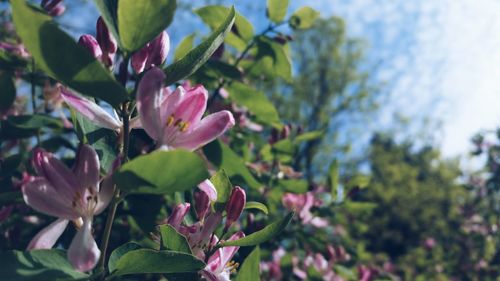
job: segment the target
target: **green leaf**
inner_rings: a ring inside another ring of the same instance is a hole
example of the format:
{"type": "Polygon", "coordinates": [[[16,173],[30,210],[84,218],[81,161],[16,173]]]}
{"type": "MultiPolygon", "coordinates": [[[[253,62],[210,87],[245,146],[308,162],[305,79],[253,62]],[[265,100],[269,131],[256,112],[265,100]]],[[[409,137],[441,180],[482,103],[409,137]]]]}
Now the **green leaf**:
{"type": "Polygon", "coordinates": [[[252,188],[257,189],[261,187],[261,185],[254,177],[250,172],[243,161],[240,156],[233,151],[227,145],[217,140],[210,143],[203,148],[204,153],[207,157],[211,163],[219,169],[224,169],[227,175],[231,180],[232,183],[236,185],[244,185],[245,183],[252,188]]]}
{"type": "Polygon", "coordinates": [[[9,124],[17,128],[24,129],[39,129],[43,127],[62,128],[62,123],[60,119],[53,117],[49,115],[39,114],[34,114],[32,115],[27,115],[9,116],[7,120],[9,124]]]}
{"type": "Polygon", "coordinates": [[[217,198],[216,202],[222,203],[226,203],[228,201],[233,187],[224,169],[221,169],[210,178],[210,180],[214,186],[217,192],[217,198]]]}
{"type": "Polygon", "coordinates": [[[338,191],[339,171],[339,167],[337,159],[334,159],[330,166],[330,168],[328,178],[328,185],[330,186],[331,190],[331,195],[333,200],[339,200],[338,195],[338,191]]]}
{"type": "Polygon", "coordinates": [[[276,109],[264,93],[257,90],[249,86],[239,82],[233,82],[227,87],[227,91],[228,91],[231,98],[234,101],[239,105],[244,106],[251,112],[255,115],[257,122],[270,125],[276,128],[280,129],[282,126],[278,113],[276,109]]]}
{"type": "Polygon", "coordinates": [[[2,89],[0,95],[0,110],[7,110],[13,103],[16,97],[16,88],[14,82],[14,80],[11,73],[2,71],[0,71],[0,89],[2,89]]]}
{"type": "Polygon", "coordinates": [[[160,250],[168,250],[175,251],[183,253],[192,254],[191,249],[186,238],[175,229],[171,226],[166,224],[166,225],[159,225],[160,230],[161,238],[160,250]]]}
{"type": "Polygon", "coordinates": [[[267,215],[268,214],[268,210],[267,206],[262,203],[253,201],[248,201],[250,202],[246,202],[245,209],[256,209],[261,211],[267,215]]]}
{"type": "Polygon", "coordinates": [[[319,12],[310,7],[304,7],[298,9],[298,10],[293,13],[290,19],[289,23],[292,28],[297,29],[306,29],[311,27],[319,16],[320,14],[319,12]]]}
{"type": "Polygon", "coordinates": [[[127,242],[114,250],[111,254],[109,258],[108,265],[109,272],[111,273],[116,270],[117,261],[124,255],[129,252],[135,250],[137,250],[143,248],[139,244],[132,242],[127,242]]]}
{"type": "Polygon", "coordinates": [[[257,53],[256,51],[255,60],[242,62],[242,65],[252,74],[259,77],[264,75],[272,77],[278,76],[282,78],[287,82],[292,82],[292,71],[291,60],[289,55],[288,44],[284,45],[278,43],[265,36],[261,36],[256,39],[257,53]]]}
{"type": "Polygon", "coordinates": [[[304,133],[298,136],[294,139],[294,143],[298,144],[299,143],[307,141],[315,140],[323,137],[324,136],[324,132],[319,130],[315,131],[312,131],[304,133]]]}
{"type": "Polygon", "coordinates": [[[0,252],[0,275],[2,280],[17,281],[35,280],[39,281],[60,280],[74,280],[78,279],[83,280],[87,280],[89,276],[86,274],[74,270],[70,263],[68,261],[65,251],[54,249],[49,250],[34,250],[25,252],[17,251],[0,252]]]}
{"type": "Polygon", "coordinates": [[[349,179],[349,180],[345,185],[346,189],[349,190],[355,187],[362,189],[366,188],[369,185],[370,181],[370,177],[365,175],[356,175],[349,179]]]}
{"type": "Polygon", "coordinates": [[[175,10],[177,6],[176,0],[152,0],[148,1],[126,0],[119,0],[118,5],[117,17],[118,19],[118,31],[120,35],[121,42],[125,50],[132,52],[141,48],[147,43],[152,40],[161,33],[164,29],[168,27],[172,21],[175,10]]]}
{"type": "MultiPolygon", "coordinates": [[[[238,50],[241,51],[246,48],[248,42],[253,38],[254,34],[253,26],[246,18],[237,12],[235,16],[235,20],[233,28],[231,33],[229,33],[225,39],[225,42],[234,47],[238,50]]],[[[200,16],[203,21],[214,31],[223,21],[223,20],[230,10],[230,8],[222,6],[214,5],[212,6],[206,6],[195,10],[194,12],[200,16]]]]}
{"type": "Polygon", "coordinates": [[[260,249],[258,246],[247,256],[238,272],[238,274],[235,280],[238,281],[248,281],[246,280],[259,281],[260,279],[260,249]]]}
{"type": "Polygon", "coordinates": [[[17,192],[11,191],[13,192],[4,192],[0,193],[0,206],[2,206],[13,203],[19,203],[23,202],[23,196],[21,192],[17,192]]]}
{"type": "Polygon", "coordinates": [[[184,57],[193,47],[194,44],[195,34],[190,34],[192,35],[187,36],[181,41],[176,49],[174,57],[174,61],[176,62],[177,61],[184,57]]]}
{"type": "Polygon", "coordinates": [[[159,273],[171,273],[194,272],[204,268],[206,264],[194,256],[184,253],[169,251],[158,251],[150,249],[139,249],[125,253],[116,263],[116,270],[114,271],[113,276],[118,276],[130,274],[159,273]]]}
{"type": "Polygon", "coordinates": [[[99,157],[101,166],[105,171],[110,171],[114,160],[115,160],[118,155],[118,148],[116,144],[117,135],[115,131],[106,128],[102,128],[98,126],[93,122],[74,110],[72,110],[72,114],[75,126],[75,130],[79,139],[82,143],[86,143],[92,146],[96,151],[99,157]]]}
{"type": "Polygon", "coordinates": [[[299,194],[307,192],[309,184],[306,180],[292,179],[283,179],[285,180],[280,180],[277,184],[285,190],[285,191],[294,193],[299,194]]]}
{"type": "Polygon", "coordinates": [[[235,12],[234,7],[232,7],[225,20],[208,38],[178,61],[170,65],[165,69],[166,77],[166,85],[169,85],[189,76],[198,70],[211,56],[223,42],[228,32],[230,31],[235,19],[235,12]]]}
{"type": "Polygon", "coordinates": [[[173,151],[157,151],[144,156],[140,156],[122,166],[114,176],[115,183],[126,193],[172,194],[178,191],[185,191],[190,189],[209,177],[209,175],[202,159],[195,153],[183,150],[175,150],[173,151]]]}
{"type": "Polygon", "coordinates": [[[67,34],[56,26],[51,17],[39,9],[28,4],[23,0],[11,0],[13,19],[16,27],[16,31],[35,60],[38,66],[50,76],[79,92],[86,95],[102,99],[114,106],[116,106],[127,99],[127,91],[114,78],[110,72],[83,47],[79,45],[67,34]]]}
{"type": "Polygon", "coordinates": [[[267,3],[267,13],[270,20],[276,23],[282,22],[287,13],[288,6],[289,4],[289,0],[268,0],[267,3]]]}
{"type": "Polygon", "coordinates": [[[223,247],[230,246],[252,246],[260,244],[269,240],[281,233],[291,220],[294,214],[295,213],[291,212],[286,217],[271,224],[266,226],[265,228],[259,231],[253,233],[247,236],[237,240],[223,242],[221,246],[223,247]]]}
{"type": "Polygon", "coordinates": [[[98,9],[102,17],[105,22],[108,29],[117,41],[118,45],[123,49],[121,42],[118,31],[117,16],[118,4],[118,0],[93,0],[98,9]]]}
{"type": "Polygon", "coordinates": [[[129,219],[135,230],[136,226],[146,235],[154,231],[158,221],[165,218],[161,207],[165,205],[163,197],[152,194],[134,194],[127,196],[126,201],[127,210],[130,214],[129,219]]]}

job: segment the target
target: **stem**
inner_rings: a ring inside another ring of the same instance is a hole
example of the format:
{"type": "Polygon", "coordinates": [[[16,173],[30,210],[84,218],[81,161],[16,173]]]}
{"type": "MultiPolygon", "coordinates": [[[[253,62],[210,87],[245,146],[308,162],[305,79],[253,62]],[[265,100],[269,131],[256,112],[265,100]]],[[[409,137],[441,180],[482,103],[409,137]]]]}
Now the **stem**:
{"type": "MultiPolygon", "coordinates": [[[[35,62],[34,58],[32,58],[31,63],[31,67],[32,67],[30,75],[31,91],[31,99],[33,114],[35,114],[37,110],[36,99],[36,94],[35,75],[35,62]]],[[[36,131],[36,135],[37,145],[41,144],[40,143],[40,135],[38,130],[36,131]]]]}

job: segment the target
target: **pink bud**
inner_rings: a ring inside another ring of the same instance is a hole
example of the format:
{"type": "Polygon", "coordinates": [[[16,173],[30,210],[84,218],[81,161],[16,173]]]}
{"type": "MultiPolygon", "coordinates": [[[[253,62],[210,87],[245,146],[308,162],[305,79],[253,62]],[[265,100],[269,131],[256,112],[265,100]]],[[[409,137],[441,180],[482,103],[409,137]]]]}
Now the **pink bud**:
{"type": "Polygon", "coordinates": [[[86,48],[95,58],[100,59],[102,55],[102,51],[96,39],[91,35],[86,34],[81,36],[78,42],[78,44],[79,44],[86,48]]]}
{"type": "Polygon", "coordinates": [[[168,219],[167,223],[176,229],[179,228],[183,220],[190,208],[190,204],[188,203],[183,203],[185,204],[180,204],[176,206],[172,212],[172,213],[168,219]]]}
{"type": "Polygon", "coordinates": [[[166,59],[170,48],[170,42],[168,34],[164,31],[157,36],[154,40],[149,43],[149,53],[147,63],[148,68],[162,65],[166,59]]]}
{"type": "Polygon", "coordinates": [[[245,206],[246,202],[246,193],[241,187],[237,186],[232,190],[229,200],[226,205],[226,211],[227,213],[225,229],[227,230],[234,222],[238,220],[245,206]]]}
{"type": "Polygon", "coordinates": [[[54,16],[59,16],[64,13],[65,9],[65,7],[62,3],[61,5],[62,0],[43,0],[41,3],[41,5],[45,11],[47,11],[49,15],[54,16]]]}
{"type": "Polygon", "coordinates": [[[48,13],[50,16],[55,17],[62,15],[65,11],[66,7],[63,5],[57,5],[57,6],[50,10],[48,13]]]}
{"type": "Polygon", "coordinates": [[[145,70],[146,66],[146,63],[148,59],[148,45],[146,45],[146,46],[138,51],[132,55],[131,59],[131,63],[132,67],[137,74],[141,73],[145,70]]]}
{"type": "Polygon", "coordinates": [[[200,191],[194,193],[195,207],[196,213],[199,220],[203,220],[205,217],[210,207],[210,199],[206,193],[202,191],[200,191]]]}
{"type": "Polygon", "coordinates": [[[117,49],[117,43],[114,37],[113,36],[109,31],[102,17],[99,17],[96,24],[96,33],[97,41],[99,44],[103,52],[112,54],[116,53],[117,49]]]}

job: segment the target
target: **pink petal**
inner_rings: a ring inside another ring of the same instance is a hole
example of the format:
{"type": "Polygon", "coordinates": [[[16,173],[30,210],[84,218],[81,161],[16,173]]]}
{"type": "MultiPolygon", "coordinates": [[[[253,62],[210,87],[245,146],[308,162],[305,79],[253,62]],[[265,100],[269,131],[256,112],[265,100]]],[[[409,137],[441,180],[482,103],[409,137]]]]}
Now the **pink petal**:
{"type": "Polygon", "coordinates": [[[163,100],[163,82],[165,78],[165,75],[161,69],[154,67],[146,73],[139,83],[137,94],[137,107],[142,125],[148,135],[153,139],[158,140],[162,133],[166,120],[161,118],[160,109],[161,111],[161,103],[163,100]]]}
{"type": "Polygon", "coordinates": [[[63,197],[65,201],[70,202],[74,199],[74,195],[77,188],[79,186],[72,171],[52,154],[47,152],[42,149],[37,148],[33,150],[33,165],[38,174],[46,179],[55,190],[63,197]]]}
{"type": "Polygon", "coordinates": [[[203,119],[198,124],[193,130],[187,133],[181,134],[177,137],[176,142],[174,146],[190,150],[194,150],[212,141],[224,133],[228,129],[234,126],[235,122],[232,114],[228,111],[225,110],[209,115],[203,119]]]}
{"type": "Polygon", "coordinates": [[[187,122],[192,126],[198,123],[203,115],[206,109],[208,97],[207,91],[203,87],[203,90],[193,91],[189,91],[186,95],[186,97],[182,100],[174,111],[175,119],[180,119],[185,122],[187,122]]]}
{"type": "Polygon", "coordinates": [[[67,253],[68,259],[75,269],[82,272],[88,271],[94,268],[98,260],[101,253],[92,235],[92,225],[91,227],[92,220],[88,218],[84,218],[84,223],[81,229],[80,228],[72,241],[67,253]]]}
{"type": "Polygon", "coordinates": [[[176,206],[172,212],[172,213],[168,219],[167,223],[173,227],[177,229],[179,229],[180,226],[183,220],[190,208],[190,204],[188,203],[184,203],[176,206]]]}
{"type": "Polygon", "coordinates": [[[39,249],[51,249],[55,244],[58,239],[62,234],[66,228],[69,221],[65,219],[58,219],[41,230],[30,242],[26,250],[39,249]]]}
{"type": "Polygon", "coordinates": [[[38,177],[22,186],[24,201],[35,210],[53,216],[72,220],[81,216],[71,206],[72,202],[65,199],[44,177],[38,177]]]}
{"type": "Polygon", "coordinates": [[[81,188],[79,193],[83,195],[88,188],[93,188],[97,193],[97,188],[99,184],[100,170],[100,164],[98,156],[95,150],[89,145],[85,144],[80,146],[75,162],[75,165],[73,169],[75,175],[81,188]]]}
{"type": "Polygon", "coordinates": [[[162,65],[166,58],[169,52],[170,48],[170,40],[168,34],[164,31],[153,40],[149,44],[149,55],[146,64],[147,69],[152,66],[158,66],[162,65]]]}
{"type": "Polygon", "coordinates": [[[179,86],[174,92],[170,92],[172,91],[168,88],[169,87],[163,88],[163,98],[164,98],[161,105],[161,120],[167,120],[167,118],[171,116],[180,103],[185,97],[186,93],[185,89],[179,86]]]}
{"type": "Polygon", "coordinates": [[[208,270],[204,270],[200,271],[200,272],[202,276],[203,277],[209,281],[221,281],[216,275],[208,270]]]}
{"type": "Polygon", "coordinates": [[[145,70],[147,59],[148,61],[149,49],[149,44],[148,44],[132,55],[131,59],[131,63],[132,67],[137,74],[141,73],[145,70]]]}
{"type": "Polygon", "coordinates": [[[205,180],[198,185],[198,188],[202,191],[206,193],[209,198],[212,202],[217,200],[217,191],[215,188],[215,187],[211,181],[207,179],[208,180],[205,180]]]}
{"type": "Polygon", "coordinates": [[[111,129],[115,130],[121,128],[121,122],[112,117],[111,115],[99,106],[94,102],[92,101],[72,93],[69,90],[62,88],[61,93],[62,97],[66,103],[91,121],[98,125],[102,127],[111,129]]]}
{"type": "MultiPolygon", "coordinates": [[[[238,250],[239,250],[239,246],[227,246],[229,247],[224,247],[220,249],[221,253],[221,261],[223,265],[225,265],[229,262],[230,262],[233,257],[238,250]]],[[[229,241],[237,240],[242,238],[246,236],[245,235],[242,231],[239,231],[232,235],[228,240],[229,241]]]]}

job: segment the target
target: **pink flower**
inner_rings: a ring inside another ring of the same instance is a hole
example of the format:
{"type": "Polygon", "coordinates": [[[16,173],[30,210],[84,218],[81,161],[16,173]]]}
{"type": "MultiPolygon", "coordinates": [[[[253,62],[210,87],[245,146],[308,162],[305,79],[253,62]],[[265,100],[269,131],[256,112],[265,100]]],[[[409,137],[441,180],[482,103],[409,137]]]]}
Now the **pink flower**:
{"type": "MultiPolygon", "coordinates": [[[[76,94],[65,88],[61,87],[61,96],[64,101],[71,107],[91,121],[97,125],[101,127],[119,131],[123,125],[121,120],[120,120],[115,111],[113,116],[107,112],[94,102],[76,94]]],[[[137,117],[130,120],[130,128],[138,128],[141,126],[139,122],[139,118],[137,117]]]]}
{"type": "Polygon", "coordinates": [[[92,56],[99,60],[101,59],[102,55],[102,51],[97,41],[93,36],[88,34],[83,34],[79,39],[78,44],[82,46],[89,51],[92,56]]]}
{"type": "Polygon", "coordinates": [[[283,206],[289,210],[293,210],[299,212],[299,217],[304,224],[311,224],[319,228],[325,227],[328,225],[328,221],[322,218],[314,216],[311,212],[311,208],[315,205],[315,198],[313,192],[307,192],[303,194],[285,193],[282,199],[283,206]]]}
{"type": "Polygon", "coordinates": [[[227,230],[234,222],[238,220],[245,206],[246,202],[246,193],[240,186],[235,186],[232,191],[229,199],[226,205],[226,211],[227,215],[226,219],[225,230],[227,230]]]}
{"type": "Polygon", "coordinates": [[[168,34],[164,31],[154,39],[150,42],[146,44],[143,48],[136,52],[131,58],[131,64],[136,73],[140,73],[153,67],[162,65],[166,58],[169,52],[170,46],[170,42],[168,34]]]}
{"type": "Polygon", "coordinates": [[[69,220],[75,221],[79,228],[77,233],[73,239],[67,253],[70,262],[78,271],[88,271],[94,267],[100,255],[100,251],[92,235],[92,224],[93,216],[102,212],[106,207],[112,198],[114,186],[110,180],[100,186],[100,163],[96,152],[89,145],[82,145],[79,150],[72,171],[51,154],[41,149],[35,149],[33,153],[33,165],[38,175],[31,181],[22,186],[24,201],[35,210],[59,218],[36,235],[30,243],[27,249],[51,248],[55,243],[64,230],[69,220]]]}
{"type": "MultiPolygon", "coordinates": [[[[209,258],[205,269],[200,272],[203,278],[210,281],[230,281],[230,274],[236,270],[239,265],[231,260],[235,254],[239,250],[239,246],[231,246],[227,247],[220,248],[209,258]]],[[[231,236],[228,240],[230,241],[235,240],[241,239],[245,236],[243,232],[239,231],[231,236]]]]}
{"type": "Polygon", "coordinates": [[[157,141],[157,146],[166,149],[185,148],[183,149],[194,150],[212,141],[221,135],[235,124],[232,114],[228,111],[222,111],[209,115],[202,119],[204,113],[207,105],[208,94],[205,88],[200,85],[186,91],[183,87],[178,87],[175,92],[171,93],[165,89],[163,83],[165,75],[161,69],[154,67],[146,73],[140,82],[138,87],[137,98],[137,107],[142,125],[148,135],[152,138],[157,141]]]}
{"type": "Polygon", "coordinates": [[[113,36],[109,31],[102,17],[99,17],[96,24],[96,33],[97,41],[102,51],[102,55],[101,59],[103,63],[107,66],[112,66],[113,62],[114,56],[118,49],[116,40],[113,36]]]}

